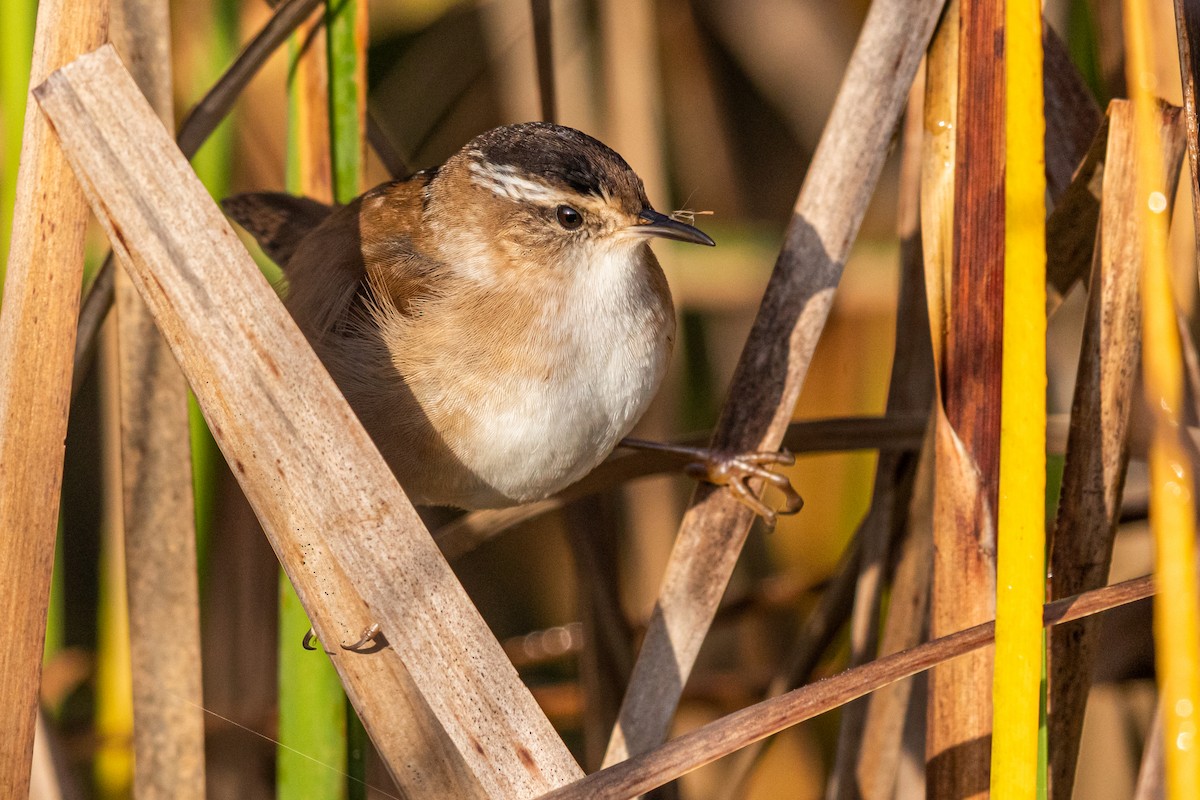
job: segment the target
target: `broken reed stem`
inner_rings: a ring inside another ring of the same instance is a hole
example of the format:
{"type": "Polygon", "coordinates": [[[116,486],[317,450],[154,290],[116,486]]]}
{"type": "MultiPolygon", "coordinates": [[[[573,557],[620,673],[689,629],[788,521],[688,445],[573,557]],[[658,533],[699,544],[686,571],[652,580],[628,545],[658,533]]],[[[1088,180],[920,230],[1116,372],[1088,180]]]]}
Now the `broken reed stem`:
{"type": "MultiPolygon", "coordinates": [[[[1122,505],[1122,493],[1130,451],[1129,432],[1141,346],[1140,332],[1139,261],[1141,249],[1137,226],[1132,109],[1127,100],[1110,103],[1102,181],[1102,214],[1092,271],[1057,519],[1050,549],[1050,598],[1054,599],[1102,586],[1107,579],[1122,505]]],[[[1050,750],[1050,797],[1066,800],[1071,796],[1098,635],[1093,619],[1057,628],[1051,633],[1049,654],[1048,739],[1050,750]]],[[[1177,180],[1183,153],[1183,131],[1177,110],[1162,109],[1159,132],[1171,173],[1177,180]]]]}
{"type": "MultiPolygon", "coordinates": [[[[186,382],[124,268],[115,274],[119,378],[120,464],[133,695],[134,790],[138,798],[203,798],[205,794],[204,731],[196,538],[186,382]],[[163,644],[162,631],[171,631],[169,647],[163,644]]],[[[165,126],[173,125],[169,11],[166,0],[116,0],[113,6],[113,40],[165,126]]]]}
{"type": "Polygon", "coordinates": [[[535,796],[583,775],[439,553],[373,444],[211,198],[155,118],[110,47],[105,47],[54,73],[35,93],[85,184],[92,207],[129,269],[204,408],[207,420],[308,611],[376,745],[402,792],[469,798],[535,796]],[[370,623],[379,623],[387,642],[361,652],[341,650],[335,643],[354,641],[370,623]]]}
{"type": "Polygon", "coordinates": [[[1000,437],[995,669],[991,686],[994,714],[991,760],[991,790],[996,797],[1033,800],[1045,782],[1039,767],[1039,721],[1042,701],[1043,637],[1039,617],[1045,599],[1046,275],[1045,227],[1046,223],[1041,2],[1037,0],[1009,0],[1005,3],[1004,114],[1005,118],[1004,177],[1005,213],[1001,430],[1000,437]]]}
{"type": "MultiPolygon", "coordinates": [[[[943,5],[942,0],[875,0],[870,9],[833,110],[800,193],[786,237],[733,381],[712,445],[734,451],[778,448],[783,438],[850,248],[879,174],[912,81],[943,5]]],[[[664,740],[682,690],[754,518],[752,513],[725,491],[701,485],[686,513],[664,577],[663,584],[604,762],[609,765],[651,747],[664,740]]]]}
{"type": "MultiPolygon", "coordinates": [[[[544,795],[540,800],[603,800],[634,797],[677,778],[766,737],[831,710],[864,695],[990,644],[994,639],[994,621],[990,620],[858,667],[748,707],[678,737],[657,748],[544,795]]],[[[1148,575],[1045,605],[1042,625],[1056,625],[1106,611],[1155,595],[1157,587],[1148,575]]]]}
{"type": "MultiPolygon", "coordinates": [[[[0,619],[4,620],[4,646],[0,648],[0,707],[9,710],[4,746],[0,748],[0,786],[14,797],[27,797],[50,582],[55,548],[70,388],[71,362],[82,277],[84,235],[88,217],[86,201],[47,122],[31,100],[26,107],[11,240],[0,321],[0,533],[0,619]]],[[[29,86],[33,86],[76,55],[99,45],[106,37],[108,9],[105,0],[43,0],[39,5],[29,86]]]]}
{"type": "Polygon", "coordinates": [[[1154,79],[1149,54],[1149,4],[1136,0],[1124,0],[1127,81],[1134,107],[1136,163],[1138,177],[1136,211],[1142,247],[1142,293],[1143,377],[1145,399],[1153,419],[1153,436],[1150,449],[1151,525],[1155,540],[1156,573],[1165,593],[1155,602],[1154,627],[1157,672],[1162,701],[1167,794],[1173,800],[1200,796],[1200,741],[1197,737],[1197,722],[1200,717],[1200,640],[1195,553],[1195,506],[1193,496],[1193,467],[1180,439],[1182,390],[1181,355],[1167,255],[1167,198],[1161,154],[1156,139],[1154,79]]]}

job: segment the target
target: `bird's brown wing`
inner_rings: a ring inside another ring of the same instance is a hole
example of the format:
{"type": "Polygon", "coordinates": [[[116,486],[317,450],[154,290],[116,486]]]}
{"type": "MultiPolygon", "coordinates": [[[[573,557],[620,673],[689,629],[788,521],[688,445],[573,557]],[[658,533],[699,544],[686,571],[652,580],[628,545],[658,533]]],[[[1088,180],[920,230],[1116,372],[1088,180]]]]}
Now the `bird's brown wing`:
{"type": "Polygon", "coordinates": [[[345,206],[332,207],[307,198],[278,193],[251,193],[234,196],[221,203],[227,214],[255,237],[264,251],[284,269],[288,282],[287,305],[305,332],[320,337],[348,318],[370,292],[385,292],[390,305],[403,310],[424,287],[427,275],[435,265],[418,255],[423,193],[433,172],[422,172],[408,179],[381,184],[345,206]]]}
{"type": "Polygon", "coordinates": [[[302,240],[330,216],[334,210],[332,206],[304,197],[299,197],[282,193],[248,193],[233,196],[222,201],[221,205],[226,214],[253,236],[268,256],[281,266],[286,265],[302,240]]]}

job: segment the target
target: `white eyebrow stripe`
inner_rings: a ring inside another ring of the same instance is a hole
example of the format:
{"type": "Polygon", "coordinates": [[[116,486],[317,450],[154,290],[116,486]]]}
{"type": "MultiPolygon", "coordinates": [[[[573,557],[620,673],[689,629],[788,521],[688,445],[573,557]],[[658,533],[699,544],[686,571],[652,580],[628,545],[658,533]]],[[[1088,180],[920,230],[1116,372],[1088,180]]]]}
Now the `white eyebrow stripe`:
{"type": "Polygon", "coordinates": [[[563,193],[536,181],[518,176],[514,167],[506,165],[496,165],[486,166],[476,161],[472,161],[468,168],[474,183],[490,190],[496,194],[514,200],[535,203],[548,203],[556,201],[565,201],[569,199],[563,193]]]}

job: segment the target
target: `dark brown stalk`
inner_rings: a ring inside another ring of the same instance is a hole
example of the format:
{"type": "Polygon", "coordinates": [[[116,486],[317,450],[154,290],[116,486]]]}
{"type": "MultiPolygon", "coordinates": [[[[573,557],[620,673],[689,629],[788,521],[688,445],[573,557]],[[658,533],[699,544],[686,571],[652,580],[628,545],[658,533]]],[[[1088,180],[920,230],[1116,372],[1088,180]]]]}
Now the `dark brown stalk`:
{"type": "MultiPolygon", "coordinates": [[[[738,367],[712,445],[734,451],[776,449],[782,441],[847,256],[880,171],[915,72],[943,5],[942,0],[876,0],[868,15],[841,90],[803,186],[782,249],[738,367]]],[[[605,761],[612,764],[664,740],[682,690],[753,521],[753,514],[725,491],[701,485],[686,513],[605,761]]]]}
{"type": "MultiPolygon", "coordinates": [[[[1103,585],[1108,578],[1129,454],[1129,430],[1140,352],[1139,256],[1141,247],[1136,224],[1137,184],[1134,169],[1132,108],[1127,101],[1114,101],[1109,108],[1109,131],[1102,186],[1102,213],[1069,431],[1059,510],[1050,552],[1051,569],[1050,598],[1064,597],[1103,585]]],[[[1098,630],[1091,620],[1058,627],[1051,635],[1049,661],[1049,724],[1051,798],[1068,800],[1072,795],[1078,749],[1098,639],[1098,630]]],[[[1161,131],[1169,186],[1178,180],[1184,149],[1184,130],[1178,109],[1163,108],[1161,131]]]]}
{"type": "Polygon", "coordinates": [[[531,8],[541,116],[542,121],[553,122],[557,121],[557,110],[552,39],[551,0],[531,0],[531,8]]]}
{"type": "MultiPolygon", "coordinates": [[[[990,620],[850,670],[785,694],[750,706],[674,739],[645,754],[639,755],[544,795],[541,800],[602,800],[634,797],[784,729],[817,716],[892,683],[962,656],[994,642],[994,620],[990,620]]],[[[1044,606],[1044,625],[1055,625],[1092,615],[1152,596],[1156,590],[1150,575],[1092,591],[1044,606]]]]}
{"type": "Polygon", "coordinates": [[[1100,213],[1100,189],[1098,176],[1101,174],[1108,140],[1108,122],[1106,117],[1077,166],[1073,180],[1057,200],[1047,219],[1046,245],[1047,249],[1048,313],[1053,313],[1076,282],[1090,274],[1100,213]]]}
{"type": "Polygon", "coordinates": [[[1073,179],[1076,167],[1087,152],[1104,118],[1102,111],[1072,60],[1065,44],[1049,24],[1043,21],[1045,117],[1047,125],[1046,148],[1046,166],[1047,190],[1052,204],[1056,205],[1073,179]]]}
{"type": "Polygon", "coordinates": [[[1048,281],[1052,290],[1048,295],[1048,311],[1052,312],[1075,283],[1089,275],[1095,229],[1099,214],[1099,198],[1090,192],[1091,167],[1103,159],[1105,135],[1105,118],[1071,59],[1066,47],[1050,25],[1043,22],[1045,112],[1047,131],[1045,142],[1046,171],[1048,198],[1053,209],[1047,222],[1047,265],[1048,281]]]}
{"type": "MultiPolygon", "coordinates": [[[[941,390],[942,410],[937,419],[933,585],[931,601],[931,636],[941,636],[994,617],[995,539],[998,466],[1004,247],[1004,98],[1003,17],[1001,6],[977,0],[961,0],[957,53],[957,98],[954,151],[952,244],[944,296],[944,355],[941,390]]],[[[931,796],[962,799],[987,793],[990,761],[991,691],[991,653],[985,650],[936,668],[930,675],[927,747],[927,783],[931,796]]],[[[949,95],[930,106],[954,102],[949,95]]],[[[927,269],[939,269],[937,261],[927,263],[927,269]]],[[[956,58],[951,50],[942,57],[956,58]]]]}

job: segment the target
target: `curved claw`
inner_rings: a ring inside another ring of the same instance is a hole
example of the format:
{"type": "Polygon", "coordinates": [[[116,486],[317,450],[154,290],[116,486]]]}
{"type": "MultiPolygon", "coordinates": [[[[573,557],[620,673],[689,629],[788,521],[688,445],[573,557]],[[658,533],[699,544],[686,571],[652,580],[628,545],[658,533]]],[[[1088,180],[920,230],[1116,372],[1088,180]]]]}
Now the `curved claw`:
{"type": "Polygon", "coordinates": [[[779,514],[791,515],[799,512],[803,505],[803,500],[786,476],[772,471],[763,465],[790,465],[795,463],[795,457],[789,452],[785,450],[778,452],[756,452],[734,455],[714,453],[704,461],[692,463],[685,467],[686,473],[704,481],[728,487],[737,500],[763,518],[768,525],[773,527],[779,514]],[[772,510],[750,489],[746,481],[752,478],[758,478],[776,487],[784,496],[784,507],[778,511],[772,510]]]}
{"type": "Polygon", "coordinates": [[[306,650],[313,651],[318,649],[313,643],[316,639],[316,637],[314,629],[310,627],[302,639],[302,648],[306,650]]]}
{"type": "Polygon", "coordinates": [[[748,507],[763,519],[765,525],[771,530],[775,527],[777,520],[777,514],[752,492],[743,480],[733,479],[725,485],[739,502],[748,507]]]}
{"type": "Polygon", "coordinates": [[[379,635],[381,631],[381,624],[378,622],[373,623],[362,632],[361,638],[357,641],[349,645],[342,643],[340,646],[345,650],[352,651],[359,650],[376,639],[379,635]]]}

